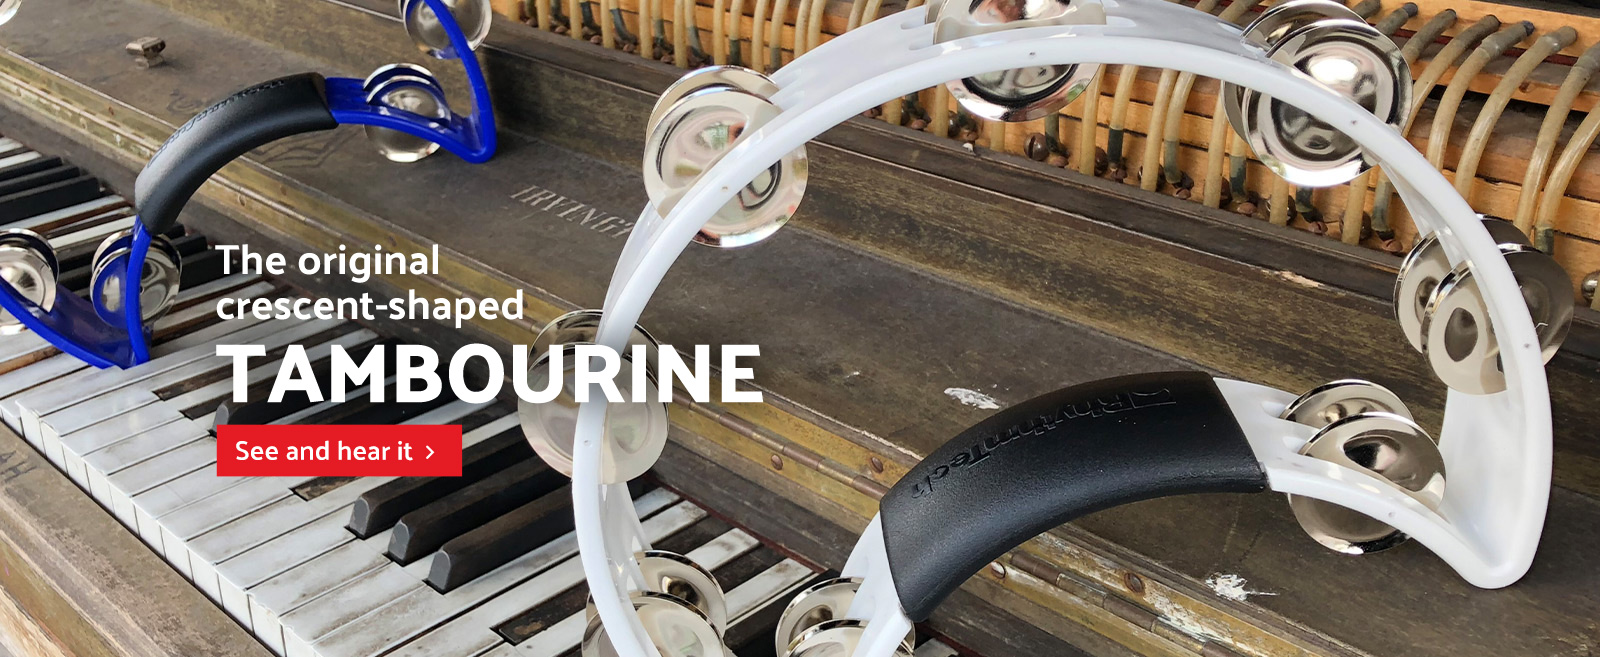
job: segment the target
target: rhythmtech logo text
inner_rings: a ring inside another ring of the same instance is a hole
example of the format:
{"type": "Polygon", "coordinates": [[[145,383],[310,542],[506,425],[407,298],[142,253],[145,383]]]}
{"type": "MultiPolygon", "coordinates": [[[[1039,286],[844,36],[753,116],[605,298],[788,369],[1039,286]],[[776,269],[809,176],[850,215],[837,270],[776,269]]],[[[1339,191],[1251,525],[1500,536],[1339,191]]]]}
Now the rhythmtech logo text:
{"type": "MultiPolygon", "coordinates": [[[[720,394],[712,396],[712,348],[706,344],[692,347],[693,359],[685,359],[676,348],[635,345],[626,357],[611,349],[593,344],[556,345],[530,369],[530,347],[523,345],[512,347],[510,382],[517,397],[532,403],[545,403],[564,396],[580,403],[602,394],[608,402],[672,401],[675,386],[697,402],[762,403],[762,392],[737,389],[737,382],[753,380],[753,369],[740,363],[741,358],[760,356],[758,345],[725,345],[720,348],[720,394]],[[654,388],[657,400],[646,398],[654,388]]],[[[428,346],[401,344],[373,346],[358,363],[341,345],[333,345],[327,359],[327,376],[319,376],[304,345],[289,345],[282,358],[267,401],[279,402],[287,392],[304,392],[312,402],[346,402],[347,392],[365,386],[371,402],[387,401],[386,382],[392,380],[394,402],[427,402],[438,398],[447,384],[453,397],[469,403],[487,403],[497,398],[506,381],[506,366],[499,351],[485,344],[470,344],[452,354],[443,379],[439,374],[440,355],[428,346]],[[487,373],[485,382],[476,388],[467,381],[466,372],[476,359],[487,373]],[[322,390],[322,379],[326,378],[330,390],[322,390]]],[[[263,365],[267,351],[264,345],[217,345],[217,356],[232,358],[233,400],[247,403],[252,370],[263,365]]]]}
{"type": "Polygon", "coordinates": [[[935,483],[956,472],[971,468],[989,460],[999,450],[1021,439],[1046,434],[1071,421],[1086,417],[1099,417],[1152,407],[1176,404],[1170,389],[1163,388],[1150,391],[1135,391],[1079,401],[1059,406],[1051,412],[1023,418],[1004,429],[976,440],[945,462],[935,466],[918,482],[913,485],[912,498],[919,498],[934,491],[935,483]]]}

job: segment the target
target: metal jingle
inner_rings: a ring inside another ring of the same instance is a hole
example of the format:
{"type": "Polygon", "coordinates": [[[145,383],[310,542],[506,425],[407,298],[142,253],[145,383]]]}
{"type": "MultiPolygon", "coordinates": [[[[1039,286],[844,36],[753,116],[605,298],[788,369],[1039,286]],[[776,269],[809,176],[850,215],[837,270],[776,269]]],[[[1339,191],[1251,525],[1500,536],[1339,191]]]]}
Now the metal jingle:
{"type": "Polygon", "coordinates": [[[1319,428],[1353,415],[1376,411],[1394,414],[1408,419],[1412,417],[1402,400],[1393,392],[1378,384],[1358,379],[1346,379],[1335,381],[1316,387],[1302,395],[1287,406],[1281,417],[1287,420],[1319,428]]]}
{"type": "MultiPolygon", "coordinates": [[[[437,58],[445,58],[447,52],[452,49],[450,38],[432,9],[424,0],[400,0],[399,5],[407,33],[422,52],[437,58]]],[[[442,0],[443,4],[447,7],[466,38],[470,49],[476,50],[487,37],[492,23],[493,13],[490,0],[442,0]]],[[[454,53],[459,57],[469,57],[471,53],[454,53]]]]}
{"type": "MultiPolygon", "coordinates": [[[[176,300],[181,282],[181,257],[167,239],[154,236],[141,272],[140,293],[141,321],[148,322],[164,314],[176,300]]],[[[123,321],[123,278],[132,246],[111,246],[99,257],[92,272],[90,292],[94,308],[101,319],[112,325],[121,326],[123,321]]]]}
{"type": "Polygon", "coordinates": [[[1423,325],[1427,307],[1440,281],[1452,271],[1452,266],[1436,235],[1429,234],[1417,242],[1402,261],[1397,275],[1393,300],[1396,318],[1409,344],[1419,352],[1424,351],[1425,341],[1423,325]]]}
{"type": "Polygon", "coordinates": [[[1502,255],[1511,269],[1531,318],[1540,344],[1542,361],[1548,363],[1563,344],[1569,332],[1576,306],[1572,290],[1572,282],[1565,269],[1551,256],[1530,246],[1501,244],[1502,255]]]}
{"type": "MultiPolygon", "coordinates": [[[[1268,51],[1270,58],[1305,73],[1322,85],[1357,103],[1387,124],[1398,129],[1410,104],[1411,84],[1409,68],[1393,41],[1363,21],[1333,18],[1320,20],[1292,31],[1268,51]]],[[[1295,185],[1321,187],[1347,182],[1374,164],[1362,147],[1338,129],[1315,118],[1301,109],[1253,91],[1246,91],[1243,98],[1244,135],[1257,156],[1273,171],[1295,185]]]]}
{"type": "Polygon", "coordinates": [[[748,68],[732,65],[714,65],[697,69],[688,73],[669,86],[656,101],[646,125],[645,133],[648,138],[675,103],[691,93],[708,88],[730,88],[753,94],[768,99],[779,91],[779,87],[764,74],[748,68]]]}
{"type": "MultiPolygon", "coordinates": [[[[991,72],[948,82],[946,85],[961,106],[978,117],[1007,122],[1023,122],[1047,116],[1063,108],[1081,95],[1100,68],[1098,64],[1069,64],[1032,66],[991,72]]],[[[1002,30],[1043,26],[1106,23],[1103,8],[1097,3],[1076,3],[1069,0],[1046,0],[1018,3],[996,3],[973,0],[964,4],[956,1],[940,3],[935,20],[935,42],[939,43],[1002,30]]]]}
{"type": "Polygon", "coordinates": [[[1515,226],[1513,222],[1502,218],[1485,215],[1480,215],[1481,222],[1497,245],[1503,248],[1507,246],[1532,246],[1528,236],[1515,226]]]}
{"type": "Polygon", "coordinates": [[[439,86],[437,77],[426,68],[419,65],[401,62],[385,65],[374,70],[363,82],[363,89],[370,94],[378,85],[394,77],[407,76],[427,80],[437,87],[439,86]]]}
{"type": "Polygon", "coordinates": [[[46,238],[33,230],[21,228],[0,229],[0,245],[11,245],[31,250],[38,254],[48,265],[49,269],[55,276],[59,277],[60,267],[57,254],[46,238]]]}
{"type": "MultiPolygon", "coordinates": [[[[54,307],[57,289],[57,273],[52,261],[45,258],[43,254],[35,249],[3,243],[0,247],[0,277],[22,297],[46,312],[54,307]]],[[[8,311],[0,310],[0,335],[12,335],[27,330],[25,325],[8,311]]]]}
{"type": "Polygon", "coordinates": [[[821,581],[800,592],[787,606],[779,618],[774,635],[775,654],[786,654],[792,644],[804,633],[821,623],[843,617],[848,611],[862,582],[860,578],[840,577],[821,581]]]}
{"type": "Polygon", "coordinates": [[[720,636],[727,629],[728,611],[724,593],[713,574],[688,557],[674,552],[659,550],[636,552],[635,558],[646,584],[647,590],[674,596],[691,605],[705,615],[720,636]]]}
{"type": "MultiPolygon", "coordinates": [[[[855,619],[840,618],[822,622],[804,631],[782,654],[786,657],[850,657],[854,655],[867,626],[867,622],[855,619]]],[[[897,646],[895,657],[912,657],[913,653],[911,641],[907,639],[897,646]]]]}
{"type": "MultiPolygon", "coordinates": [[[[1432,438],[1412,421],[1397,415],[1379,412],[1369,412],[1346,417],[1323,428],[1299,451],[1303,455],[1343,465],[1386,482],[1432,510],[1438,510],[1444,494],[1445,474],[1443,458],[1432,438]]],[[[1357,555],[1380,551],[1403,543],[1408,537],[1393,527],[1353,510],[1322,500],[1290,495],[1289,503],[1302,529],[1320,544],[1339,553],[1357,555]]]]}
{"type": "MultiPolygon", "coordinates": [[[[653,592],[635,592],[631,595],[634,608],[647,635],[663,657],[726,657],[727,651],[718,632],[698,609],[671,595],[653,592]]],[[[581,644],[581,657],[619,657],[597,614],[591,613],[581,644]]]]}
{"type": "Polygon", "coordinates": [[[1437,377],[1451,389],[1470,394],[1491,394],[1505,390],[1506,383],[1499,361],[1498,347],[1492,333],[1488,309],[1469,267],[1464,263],[1442,278],[1423,313],[1422,328],[1424,339],[1423,353],[1427,358],[1437,377]]]}
{"type": "MultiPolygon", "coordinates": [[[[536,337],[532,347],[531,358],[541,358],[552,345],[575,343],[591,343],[596,339],[603,314],[603,310],[593,309],[582,309],[569,312],[558,317],[546,324],[536,337]]],[[[641,326],[636,324],[629,337],[628,346],[642,345],[652,350],[659,347],[659,342],[641,326]]]]}
{"type": "Polygon", "coordinates": [[[0,25],[4,25],[14,17],[20,8],[23,0],[0,0],[0,25]]]}
{"type": "MultiPolygon", "coordinates": [[[[1292,0],[1269,8],[1244,28],[1242,38],[1244,42],[1268,50],[1293,30],[1321,19],[1330,18],[1360,19],[1359,15],[1344,5],[1332,0],[1292,0]]],[[[1230,82],[1224,82],[1222,94],[1225,114],[1237,135],[1246,135],[1243,100],[1246,88],[1230,82]]]]}
{"type": "MultiPolygon", "coordinates": [[[[451,112],[442,91],[432,79],[410,75],[396,74],[385,78],[368,92],[368,103],[416,115],[423,118],[443,123],[450,119],[451,112]]],[[[441,146],[433,141],[396,130],[366,124],[364,130],[367,138],[385,158],[398,163],[410,163],[418,161],[437,151],[441,146]]]]}
{"type": "MultiPolygon", "coordinates": [[[[660,214],[666,216],[695,181],[738,144],[741,137],[778,116],[778,108],[761,96],[728,87],[710,87],[691,92],[667,111],[650,135],[645,148],[644,177],[646,191],[660,214]]],[[[771,236],[792,217],[804,195],[808,173],[805,149],[802,144],[745,185],[701,227],[694,241],[711,246],[730,248],[752,244],[771,236]]]]}
{"type": "MultiPolygon", "coordinates": [[[[642,475],[657,461],[667,441],[668,427],[667,404],[658,400],[658,385],[653,372],[646,371],[645,394],[648,401],[633,402],[631,377],[624,375],[631,371],[632,354],[622,353],[623,364],[614,383],[625,401],[607,403],[602,458],[601,479],[603,483],[622,483],[642,475]]],[[[534,403],[518,398],[518,413],[520,425],[531,447],[553,469],[571,477],[573,448],[580,404],[575,397],[574,362],[572,346],[584,343],[562,343],[564,357],[561,390],[553,400],[543,403],[534,403]]],[[[533,363],[527,374],[527,385],[534,390],[546,390],[551,383],[550,350],[533,363]]]]}

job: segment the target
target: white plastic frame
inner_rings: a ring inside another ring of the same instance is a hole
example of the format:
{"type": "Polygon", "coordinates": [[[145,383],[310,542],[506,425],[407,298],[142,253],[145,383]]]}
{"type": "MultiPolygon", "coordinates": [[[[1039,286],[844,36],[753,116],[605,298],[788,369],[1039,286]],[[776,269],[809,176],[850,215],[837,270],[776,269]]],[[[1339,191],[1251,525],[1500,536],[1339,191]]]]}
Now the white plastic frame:
{"type": "MultiPolygon", "coordinates": [[[[1482,397],[1449,391],[1440,443],[1449,477],[1442,506],[1436,513],[1364,473],[1296,454],[1312,429],[1276,418],[1294,394],[1230,379],[1218,381],[1275,491],[1330,501],[1373,516],[1416,538],[1477,587],[1498,588],[1518,580],[1530,566],[1544,520],[1551,473],[1551,424],[1546,381],[1534,328],[1510,270],[1475,213],[1438,171],[1393,129],[1349,101],[1241,42],[1239,28],[1216,17],[1159,0],[1103,0],[1108,24],[1021,28],[938,44],[921,8],[889,16],[832,40],[780,70],[772,79],[781,89],[771,100],[783,110],[776,119],[752,132],[696,183],[664,219],[646,206],[620,257],[609,288],[597,343],[620,349],[661,279],[704,222],[753,176],[827,129],[883,102],[951,80],[1025,65],[1124,64],[1186,71],[1235,83],[1298,106],[1322,121],[1340,126],[1384,167],[1423,233],[1435,232],[1453,265],[1470,261],[1482,287],[1506,372],[1507,390],[1482,397]]],[[[627,505],[602,501],[626,490],[599,484],[599,449],[606,403],[602,395],[580,408],[574,458],[573,496],[581,557],[596,606],[620,657],[659,657],[625,600],[637,582],[627,575],[632,552],[646,546],[628,527],[638,524],[627,505]]],[[[888,657],[910,623],[899,610],[876,518],[856,547],[844,574],[867,579],[850,616],[873,621],[857,656],[888,657]]]]}

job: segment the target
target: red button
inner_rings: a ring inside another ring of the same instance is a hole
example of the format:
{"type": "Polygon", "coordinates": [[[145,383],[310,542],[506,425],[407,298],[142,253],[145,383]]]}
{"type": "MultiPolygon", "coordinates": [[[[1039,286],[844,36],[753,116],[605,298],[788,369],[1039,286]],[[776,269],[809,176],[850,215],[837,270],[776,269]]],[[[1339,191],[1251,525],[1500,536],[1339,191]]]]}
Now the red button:
{"type": "Polygon", "coordinates": [[[460,476],[462,464],[462,427],[458,425],[219,425],[217,429],[217,471],[219,476],[460,476]]]}

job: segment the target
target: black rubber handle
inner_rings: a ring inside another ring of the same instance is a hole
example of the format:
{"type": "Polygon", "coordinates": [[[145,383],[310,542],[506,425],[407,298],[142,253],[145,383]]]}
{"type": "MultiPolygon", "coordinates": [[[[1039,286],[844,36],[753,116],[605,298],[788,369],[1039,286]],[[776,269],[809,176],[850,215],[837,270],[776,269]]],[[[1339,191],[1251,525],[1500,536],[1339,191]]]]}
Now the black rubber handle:
{"type": "Polygon", "coordinates": [[[269,81],[242,91],[199,113],[172,134],[140,173],[135,184],[135,203],[141,220],[152,233],[163,233],[175,224],[183,207],[195,192],[211,175],[231,161],[260,146],[291,135],[334,128],[337,124],[327,104],[323,77],[315,73],[305,73],[269,81]]]}
{"type": "Polygon", "coordinates": [[[881,519],[891,572],[903,609],[913,621],[925,621],[936,606],[973,574],[1009,550],[1047,530],[1085,514],[1126,503],[1163,496],[1205,492],[1259,492],[1267,486],[1266,476],[1211,376],[1195,371],[1126,376],[1082,385],[1046,394],[1001,411],[951,440],[911,470],[881,501],[881,519]]]}

